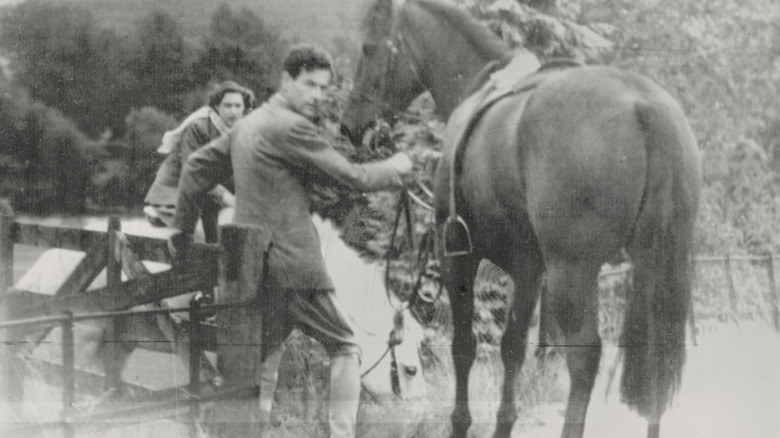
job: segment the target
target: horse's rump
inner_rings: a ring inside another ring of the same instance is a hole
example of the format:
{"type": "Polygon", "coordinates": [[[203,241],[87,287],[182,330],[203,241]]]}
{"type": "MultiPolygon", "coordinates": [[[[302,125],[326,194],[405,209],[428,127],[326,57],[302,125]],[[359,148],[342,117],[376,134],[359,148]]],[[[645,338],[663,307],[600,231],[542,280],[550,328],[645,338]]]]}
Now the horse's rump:
{"type": "Polygon", "coordinates": [[[521,90],[498,99],[488,108],[477,110],[478,120],[462,116],[478,107],[466,100],[450,119],[445,154],[437,178],[437,208],[439,221],[447,209],[447,195],[442,191],[450,189],[449,172],[454,169],[458,210],[478,235],[491,236],[491,241],[483,241],[481,247],[488,248],[517,239],[529,240],[532,234],[545,241],[546,250],[602,258],[612,254],[624,245],[631,232],[639,207],[647,168],[643,134],[636,116],[635,103],[643,100],[646,92],[628,84],[637,78],[615,70],[601,67],[543,70],[518,83],[521,90]],[[463,140],[456,141],[461,132],[463,140]]]}

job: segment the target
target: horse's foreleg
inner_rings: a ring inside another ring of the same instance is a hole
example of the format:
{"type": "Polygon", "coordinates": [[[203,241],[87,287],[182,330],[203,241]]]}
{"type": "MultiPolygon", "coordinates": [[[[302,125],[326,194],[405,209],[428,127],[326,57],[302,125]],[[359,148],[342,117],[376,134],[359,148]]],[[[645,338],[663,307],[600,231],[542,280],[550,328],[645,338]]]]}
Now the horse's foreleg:
{"type": "Polygon", "coordinates": [[[528,330],[538,296],[541,276],[544,268],[541,264],[531,266],[527,263],[522,272],[513,275],[515,283],[515,293],[511,303],[506,327],[501,342],[501,355],[504,368],[504,377],[501,403],[497,415],[497,423],[494,438],[508,438],[517,417],[517,410],[515,404],[515,381],[517,373],[522,367],[526,355],[528,330]]]}
{"type": "Polygon", "coordinates": [[[451,417],[452,427],[451,438],[465,438],[472,421],[468,405],[468,390],[469,374],[476,355],[476,340],[473,333],[474,296],[473,287],[477,268],[480,260],[470,254],[461,256],[445,257],[442,263],[443,271],[451,305],[454,329],[452,345],[452,353],[455,371],[456,381],[455,407],[451,417]]]}
{"type": "Polygon", "coordinates": [[[566,410],[564,427],[561,436],[565,438],[579,438],[583,435],[587,411],[599,364],[601,352],[601,343],[598,333],[598,301],[597,276],[598,268],[591,268],[565,263],[548,266],[548,284],[551,301],[551,307],[565,336],[567,365],[570,377],[570,391],[566,410]]]}

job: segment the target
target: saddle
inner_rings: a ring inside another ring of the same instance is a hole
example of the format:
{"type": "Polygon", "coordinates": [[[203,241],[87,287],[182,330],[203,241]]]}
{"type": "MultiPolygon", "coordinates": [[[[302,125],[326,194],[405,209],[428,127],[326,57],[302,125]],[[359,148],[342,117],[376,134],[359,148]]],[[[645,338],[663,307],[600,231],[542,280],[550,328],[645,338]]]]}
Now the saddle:
{"type": "Polygon", "coordinates": [[[445,150],[446,158],[450,166],[449,183],[449,214],[445,222],[443,232],[444,256],[468,255],[473,251],[473,247],[469,229],[464,219],[458,214],[456,202],[456,188],[457,178],[462,168],[461,160],[467,142],[474,128],[489,108],[500,100],[510,96],[519,96],[518,106],[525,106],[532,91],[547,78],[547,71],[582,65],[575,61],[567,59],[554,59],[540,64],[536,56],[529,52],[520,52],[512,57],[504,67],[491,73],[488,80],[458,106],[448,120],[446,135],[447,143],[455,146],[445,150]]]}

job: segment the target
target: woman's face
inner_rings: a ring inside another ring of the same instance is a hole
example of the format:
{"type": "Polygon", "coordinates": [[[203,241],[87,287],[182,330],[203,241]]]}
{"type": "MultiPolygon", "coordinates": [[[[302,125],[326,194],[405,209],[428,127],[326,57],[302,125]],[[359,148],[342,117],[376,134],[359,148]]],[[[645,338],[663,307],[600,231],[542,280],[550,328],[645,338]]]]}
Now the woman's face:
{"type": "Polygon", "coordinates": [[[229,92],[224,94],[223,98],[216,108],[217,112],[224,122],[230,127],[239,119],[243,116],[245,109],[243,95],[238,92],[229,92]]]}

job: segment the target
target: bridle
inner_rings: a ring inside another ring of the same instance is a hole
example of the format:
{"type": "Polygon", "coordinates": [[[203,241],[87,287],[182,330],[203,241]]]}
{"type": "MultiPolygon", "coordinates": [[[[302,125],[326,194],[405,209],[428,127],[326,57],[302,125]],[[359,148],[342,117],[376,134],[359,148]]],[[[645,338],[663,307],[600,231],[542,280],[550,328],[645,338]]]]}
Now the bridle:
{"type": "MultiPolygon", "coordinates": [[[[369,93],[361,92],[355,93],[363,99],[381,108],[380,114],[386,110],[395,113],[403,113],[406,109],[401,109],[387,103],[381,96],[388,96],[387,79],[392,71],[397,67],[399,56],[404,60],[406,68],[411,72],[414,85],[418,85],[422,89],[428,89],[418,64],[420,58],[402,31],[399,17],[405,0],[395,0],[393,6],[391,29],[389,35],[381,42],[373,45],[386,47],[389,53],[386,59],[376,92],[369,93]]],[[[378,115],[377,120],[382,117],[378,115]]]]}
{"type": "MultiPolygon", "coordinates": [[[[371,372],[387,355],[391,353],[391,382],[393,392],[400,397],[400,381],[395,349],[403,340],[403,312],[409,308],[409,300],[403,302],[398,305],[394,304],[390,290],[390,272],[391,256],[396,252],[395,243],[402,216],[406,223],[406,237],[409,247],[413,252],[415,247],[414,234],[414,222],[412,218],[411,201],[425,209],[432,212],[434,208],[408,189],[401,189],[390,239],[390,243],[385,256],[385,286],[388,303],[395,311],[393,329],[390,334],[387,349],[374,364],[361,374],[361,378],[371,372]]],[[[357,93],[364,99],[384,109],[390,109],[397,113],[402,111],[385,102],[380,96],[387,96],[387,78],[397,66],[399,55],[406,60],[406,66],[413,76],[415,83],[423,89],[427,88],[416,62],[417,57],[412,46],[400,30],[398,17],[403,0],[394,2],[393,13],[393,21],[390,34],[383,43],[389,51],[376,94],[357,93]]],[[[420,291],[425,270],[431,255],[434,254],[434,229],[430,227],[422,236],[416,261],[417,279],[412,272],[413,284],[412,294],[427,302],[434,302],[441,293],[441,287],[434,297],[423,296],[420,291]]],[[[415,183],[430,198],[433,194],[418,178],[415,183]]]]}

